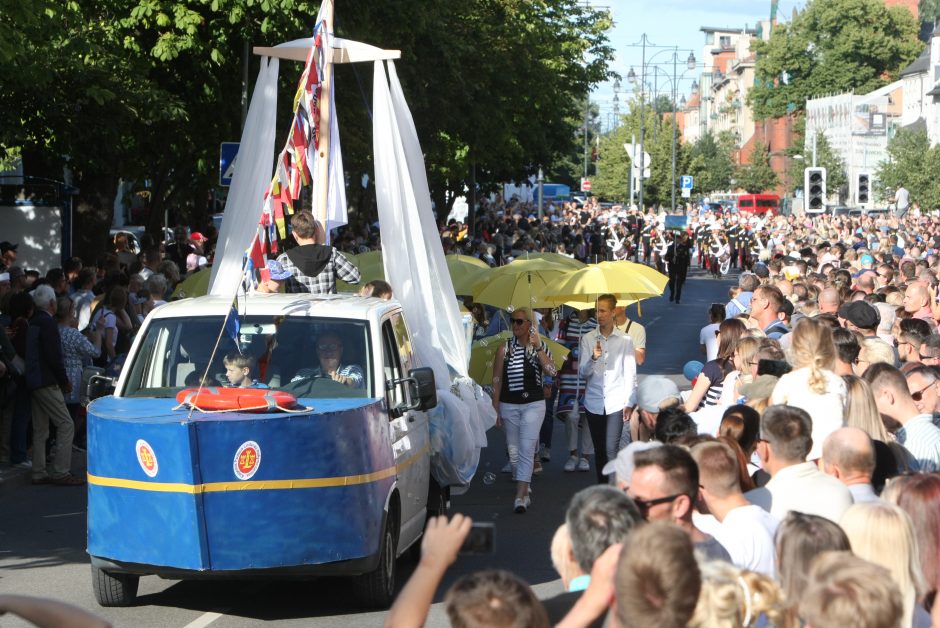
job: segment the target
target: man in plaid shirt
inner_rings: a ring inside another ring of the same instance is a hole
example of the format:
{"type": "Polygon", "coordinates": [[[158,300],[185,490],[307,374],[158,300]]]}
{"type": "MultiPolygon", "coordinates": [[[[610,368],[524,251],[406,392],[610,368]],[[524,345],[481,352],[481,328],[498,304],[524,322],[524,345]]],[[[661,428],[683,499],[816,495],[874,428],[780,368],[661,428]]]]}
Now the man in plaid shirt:
{"type": "Polygon", "coordinates": [[[360,281],[360,271],[341,253],[333,247],[322,243],[325,239],[325,234],[323,229],[310,212],[302,211],[294,214],[291,220],[292,234],[298,246],[279,256],[277,260],[285,270],[293,275],[287,280],[286,289],[288,293],[303,293],[326,294],[336,293],[336,277],[354,285],[360,281]]]}

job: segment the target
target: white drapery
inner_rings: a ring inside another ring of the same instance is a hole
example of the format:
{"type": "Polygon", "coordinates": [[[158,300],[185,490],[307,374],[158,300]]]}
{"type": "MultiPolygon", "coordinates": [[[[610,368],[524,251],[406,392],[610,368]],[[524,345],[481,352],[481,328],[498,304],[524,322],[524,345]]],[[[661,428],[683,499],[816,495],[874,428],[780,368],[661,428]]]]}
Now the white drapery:
{"type": "Polygon", "coordinates": [[[226,204],[210,278],[209,295],[234,297],[242,283],[243,264],[246,251],[256,235],[265,193],[270,182],[274,162],[279,62],[277,58],[262,57],[260,69],[242,135],[233,180],[226,204]]]}
{"type": "Polygon", "coordinates": [[[465,484],[476,470],[480,448],[486,445],[486,430],[495,425],[495,414],[490,400],[467,375],[469,355],[457,302],[432,211],[423,155],[413,121],[392,62],[388,62],[389,76],[380,60],[374,69],[373,139],[378,208],[386,276],[403,308],[419,362],[434,369],[443,416],[437,415],[437,445],[432,433],[432,449],[448,458],[465,484]]]}

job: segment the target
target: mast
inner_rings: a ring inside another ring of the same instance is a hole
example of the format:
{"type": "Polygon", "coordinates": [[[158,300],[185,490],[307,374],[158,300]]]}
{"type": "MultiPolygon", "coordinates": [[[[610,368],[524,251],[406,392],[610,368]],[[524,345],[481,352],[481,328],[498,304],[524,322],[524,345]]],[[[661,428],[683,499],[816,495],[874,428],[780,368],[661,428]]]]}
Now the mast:
{"type": "MultiPolygon", "coordinates": [[[[319,129],[317,188],[318,193],[314,205],[314,215],[326,231],[327,225],[328,203],[329,189],[330,139],[330,126],[332,98],[333,63],[332,46],[334,9],[332,0],[323,0],[322,10],[325,46],[323,50],[327,51],[322,60],[323,74],[321,82],[320,114],[319,129]]],[[[324,232],[324,237],[329,238],[328,233],[324,232]]]]}

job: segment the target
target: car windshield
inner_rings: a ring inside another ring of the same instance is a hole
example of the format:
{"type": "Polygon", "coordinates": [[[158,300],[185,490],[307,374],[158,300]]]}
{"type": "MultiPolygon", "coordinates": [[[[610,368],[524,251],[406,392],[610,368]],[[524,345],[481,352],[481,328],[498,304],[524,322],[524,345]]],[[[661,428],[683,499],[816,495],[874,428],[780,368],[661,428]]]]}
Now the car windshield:
{"type": "Polygon", "coordinates": [[[375,397],[368,322],[312,317],[256,316],[240,317],[236,326],[231,319],[223,332],[223,316],[154,319],[148,327],[130,369],[123,395],[130,397],[173,397],[182,389],[199,385],[201,380],[208,386],[230,386],[267,387],[305,398],[375,397]]]}

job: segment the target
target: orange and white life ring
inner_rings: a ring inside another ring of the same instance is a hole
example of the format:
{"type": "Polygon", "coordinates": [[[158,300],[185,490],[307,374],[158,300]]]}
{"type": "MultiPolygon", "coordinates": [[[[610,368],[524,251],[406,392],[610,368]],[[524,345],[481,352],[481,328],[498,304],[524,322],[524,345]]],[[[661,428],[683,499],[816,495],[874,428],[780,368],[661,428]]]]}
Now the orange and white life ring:
{"type": "Polygon", "coordinates": [[[176,399],[179,404],[192,407],[198,410],[209,411],[240,411],[244,412],[263,411],[290,410],[297,406],[297,400],[295,396],[289,393],[272,389],[231,387],[232,388],[210,387],[202,388],[188,388],[181,391],[177,394],[176,399]]]}

